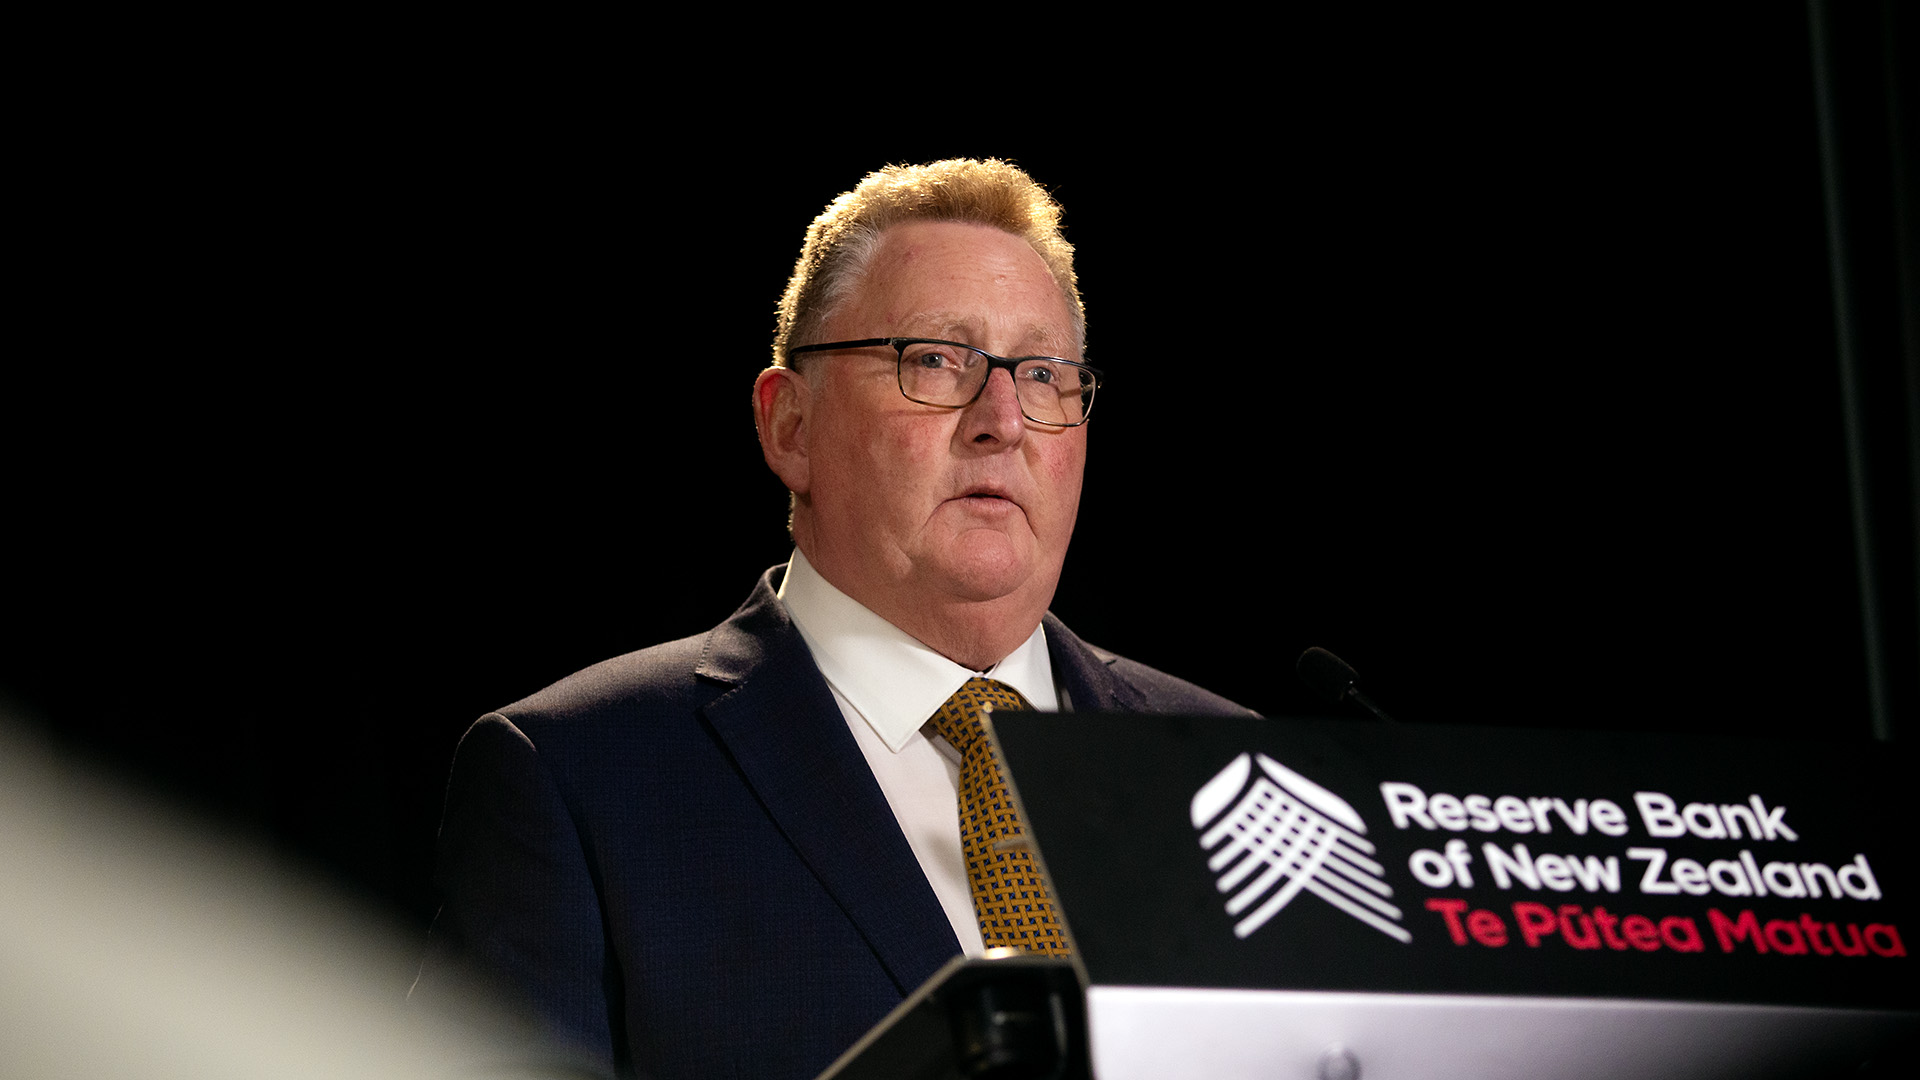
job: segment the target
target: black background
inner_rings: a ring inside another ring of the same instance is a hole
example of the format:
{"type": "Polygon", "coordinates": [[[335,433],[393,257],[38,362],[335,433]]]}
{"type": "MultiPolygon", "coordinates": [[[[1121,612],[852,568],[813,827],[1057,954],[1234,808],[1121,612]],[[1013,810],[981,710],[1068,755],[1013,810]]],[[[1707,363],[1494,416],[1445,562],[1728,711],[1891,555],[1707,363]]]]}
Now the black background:
{"type": "Polygon", "coordinates": [[[424,930],[434,903],[427,875],[445,769],[473,718],[594,661],[716,624],[787,551],[784,493],[759,460],[747,398],[804,225],[834,195],[880,164],[956,155],[1012,157],[1059,196],[1079,255],[1092,361],[1108,370],[1075,544],[1053,609],[1085,638],[1276,715],[1318,710],[1290,673],[1300,649],[1322,644],[1358,666],[1376,699],[1405,720],[1864,738],[1868,708],[1806,11],[1785,3],[1730,12],[1300,15],[1253,41],[1219,27],[1073,52],[1046,43],[757,57],[630,26],[346,33],[338,47],[272,43],[217,63],[159,61],[141,77],[62,86],[78,119],[49,126],[33,218],[47,240],[23,303],[49,332],[19,356],[7,402],[12,578],[0,690],[63,746],[243,826],[424,930]]]}

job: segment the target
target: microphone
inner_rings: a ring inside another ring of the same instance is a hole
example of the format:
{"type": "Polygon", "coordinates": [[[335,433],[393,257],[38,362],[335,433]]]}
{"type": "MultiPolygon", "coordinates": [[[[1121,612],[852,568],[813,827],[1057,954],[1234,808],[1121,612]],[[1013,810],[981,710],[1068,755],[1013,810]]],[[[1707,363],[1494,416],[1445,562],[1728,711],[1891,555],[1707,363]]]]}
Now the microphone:
{"type": "Polygon", "coordinates": [[[1304,683],[1331,704],[1337,705],[1350,702],[1378,720],[1392,722],[1392,718],[1361,692],[1356,685],[1357,675],[1354,669],[1329,651],[1316,646],[1306,649],[1297,660],[1296,671],[1304,683]]]}

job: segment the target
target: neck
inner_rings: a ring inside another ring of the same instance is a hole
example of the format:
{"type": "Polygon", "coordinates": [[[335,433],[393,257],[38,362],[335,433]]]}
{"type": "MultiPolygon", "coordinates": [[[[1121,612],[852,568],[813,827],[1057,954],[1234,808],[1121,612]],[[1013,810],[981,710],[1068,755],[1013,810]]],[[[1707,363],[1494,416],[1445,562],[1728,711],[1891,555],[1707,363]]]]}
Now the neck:
{"type": "Polygon", "coordinates": [[[802,545],[800,551],[817,574],[855,602],[953,662],[974,671],[987,671],[1023,644],[1039,625],[1052,596],[1050,589],[1042,596],[1025,587],[1007,595],[984,600],[927,593],[904,582],[885,588],[862,588],[857,581],[825,564],[802,545]]]}
{"type": "Polygon", "coordinates": [[[1000,601],[985,602],[957,602],[932,608],[920,607],[912,611],[891,612],[869,606],[877,614],[942,655],[974,671],[987,671],[1028,640],[1039,622],[1039,613],[1029,617],[1004,610],[1000,601]]]}

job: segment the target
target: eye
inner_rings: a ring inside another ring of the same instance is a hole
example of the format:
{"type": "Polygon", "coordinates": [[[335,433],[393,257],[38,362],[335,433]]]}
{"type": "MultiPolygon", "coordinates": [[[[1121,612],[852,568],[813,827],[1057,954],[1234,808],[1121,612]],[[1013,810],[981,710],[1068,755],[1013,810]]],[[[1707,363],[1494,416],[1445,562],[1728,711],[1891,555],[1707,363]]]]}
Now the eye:
{"type": "Polygon", "coordinates": [[[931,343],[917,343],[907,347],[905,359],[912,365],[925,371],[958,371],[967,365],[962,355],[963,350],[950,346],[931,343]]]}
{"type": "Polygon", "coordinates": [[[1049,385],[1058,384],[1061,380],[1061,374],[1056,365],[1044,362],[1031,362],[1022,369],[1022,377],[1028,381],[1049,385]]]}

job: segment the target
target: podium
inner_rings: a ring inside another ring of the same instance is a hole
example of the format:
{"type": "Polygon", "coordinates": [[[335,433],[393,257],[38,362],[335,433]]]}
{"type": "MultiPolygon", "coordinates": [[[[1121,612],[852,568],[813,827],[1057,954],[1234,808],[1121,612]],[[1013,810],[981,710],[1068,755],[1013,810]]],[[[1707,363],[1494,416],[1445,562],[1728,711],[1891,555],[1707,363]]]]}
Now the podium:
{"type": "Polygon", "coordinates": [[[1908,1076],[1920,1023],[1920,975],[1905,938],[1915,932],[1913,757],[1889,746],[1313,720],[997,713],[991,730],[1077,951],[1073,960],[955,961],[829,1070],[826,1077],[1307,1078],[1311,1079],[1908,1076]],[[897,1048],[929,1047],[911,1072],[897,1048]]]}

